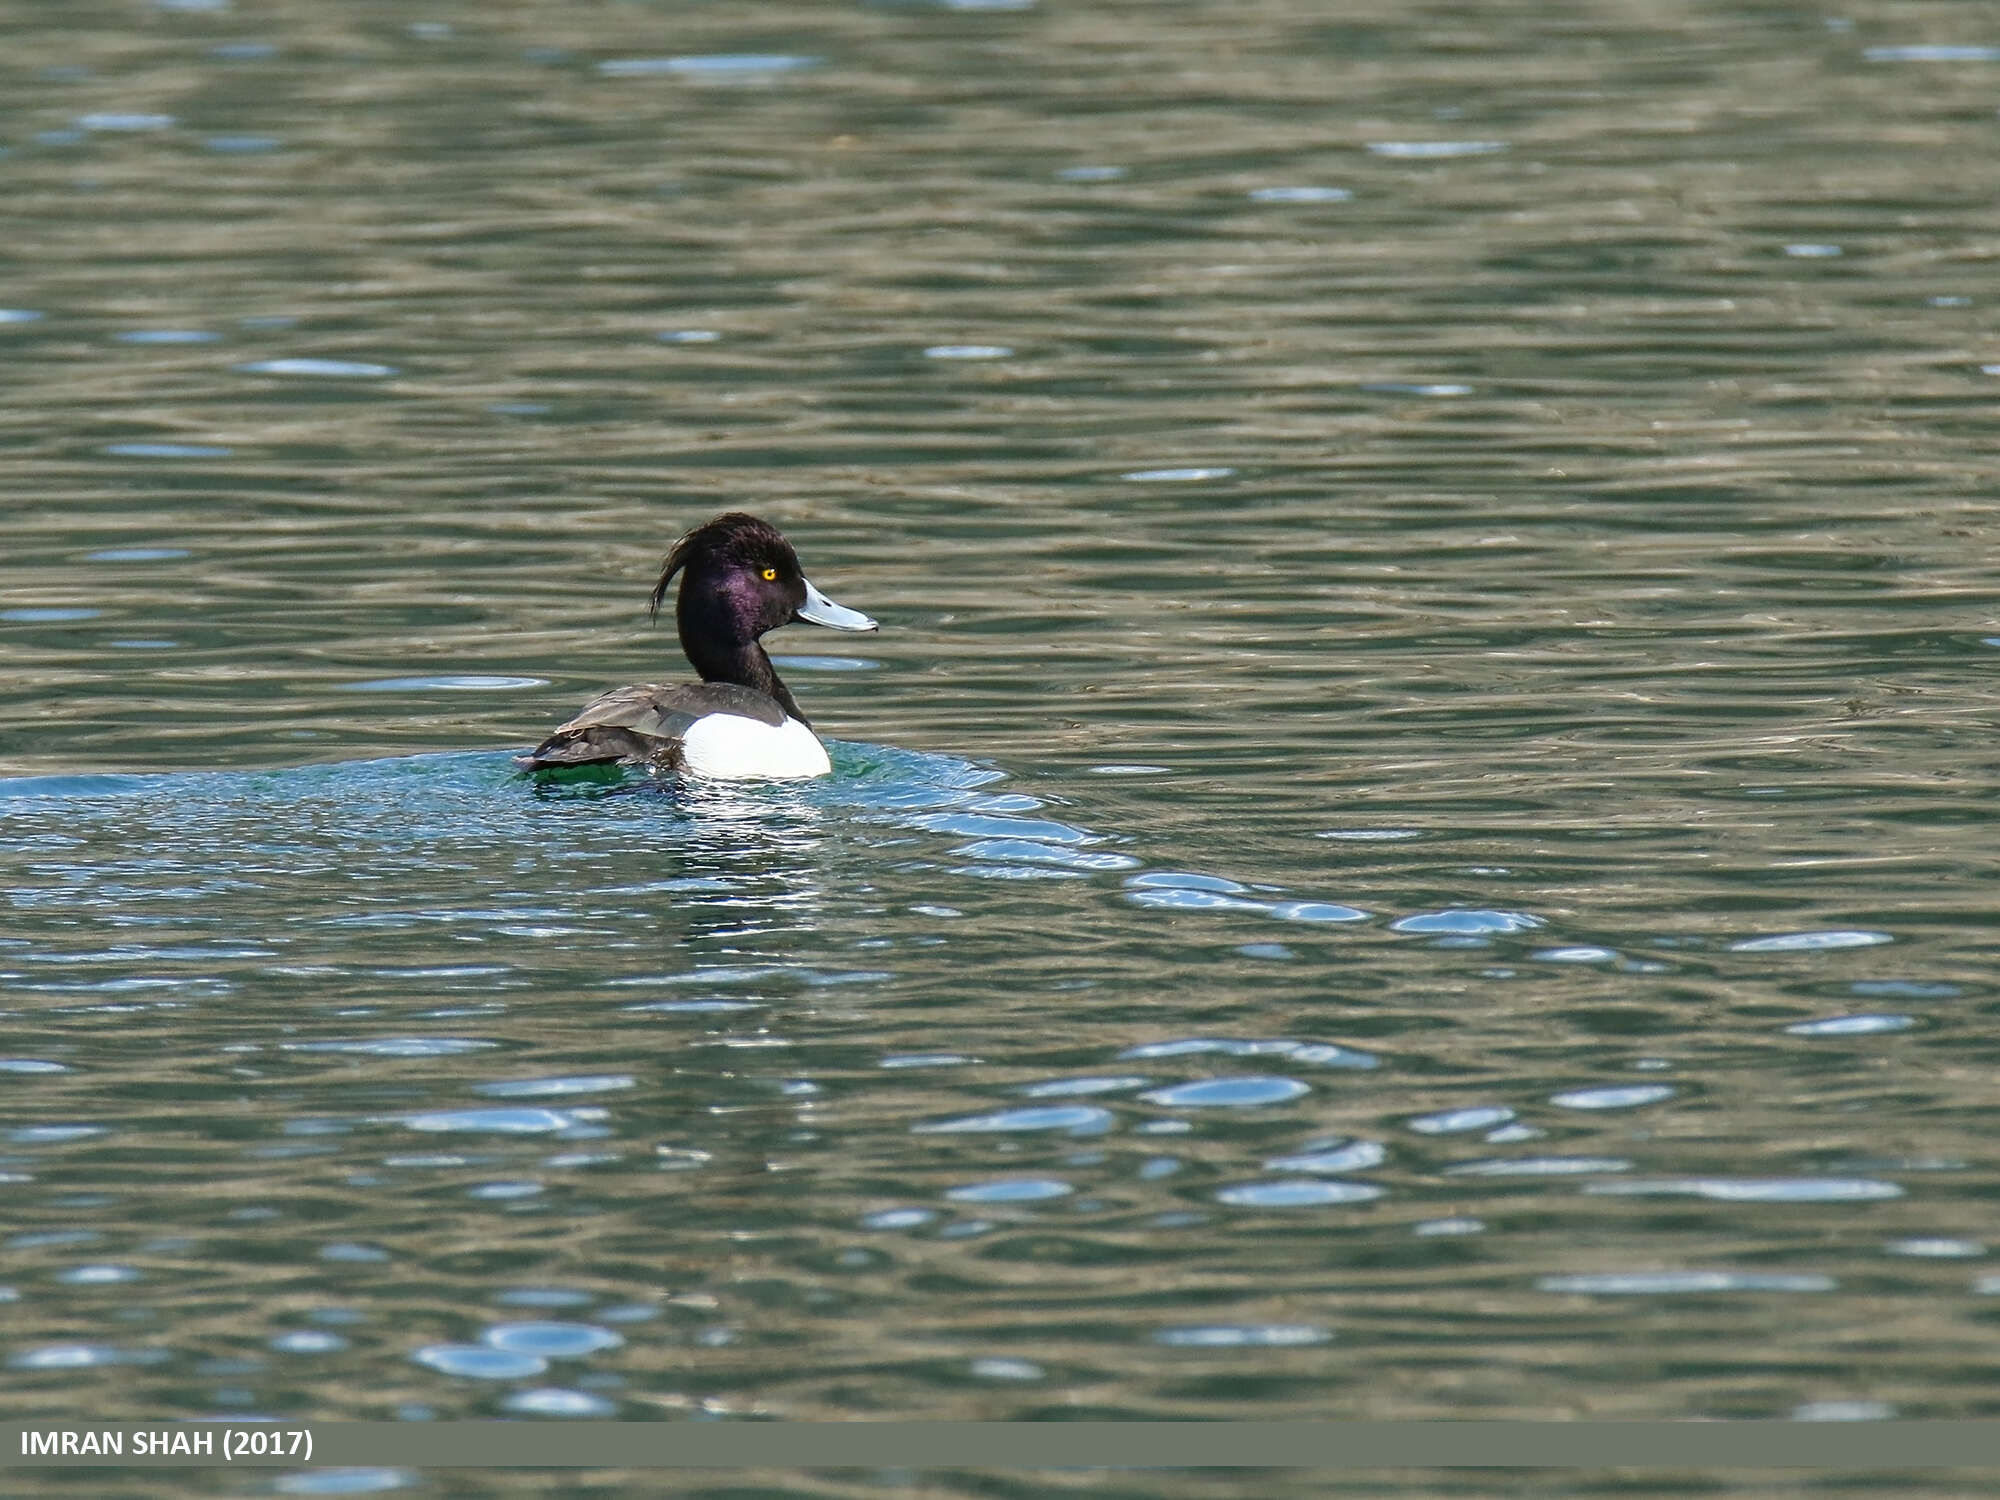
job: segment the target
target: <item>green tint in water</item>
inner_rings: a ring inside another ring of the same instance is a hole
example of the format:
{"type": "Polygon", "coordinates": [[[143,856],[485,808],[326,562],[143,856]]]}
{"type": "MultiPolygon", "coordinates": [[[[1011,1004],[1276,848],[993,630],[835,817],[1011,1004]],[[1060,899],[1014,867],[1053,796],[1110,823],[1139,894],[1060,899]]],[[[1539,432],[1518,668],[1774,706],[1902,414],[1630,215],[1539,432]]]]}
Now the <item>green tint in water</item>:
{"type": "Polygon", "coordinates": [[[1053,6],[478,7],[278,4],[127,12],[3,5],[12,71],[0,120],[8,553],[0,562],[5,1053],[5,1398],[18,1415],[1646,1416],[1985,1415],[1994,851],[1991,208],[1994,78],[1960,7],[1601,7],[1053,6]],[[884,622],[865,658],[796,656],[786,676],[835,749],[836,775],[808,787],[672,789],[621,776],[535,788],[507,760],[602,687],[682,670],[642,605],[661,552],[686,524],[741,506],[782,524],[821,587],[884,622]]]}

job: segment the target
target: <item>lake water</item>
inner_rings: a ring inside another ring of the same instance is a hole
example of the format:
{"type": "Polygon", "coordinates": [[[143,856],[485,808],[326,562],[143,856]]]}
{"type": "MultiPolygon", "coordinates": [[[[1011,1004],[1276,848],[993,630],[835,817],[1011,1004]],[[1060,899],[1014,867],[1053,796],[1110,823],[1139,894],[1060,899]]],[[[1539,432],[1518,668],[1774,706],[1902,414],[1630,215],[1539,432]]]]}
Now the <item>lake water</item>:
{"type": "MultiPolygon", "coordinates": [[[[196,0],[50,8],[14,2],[0,114],[0,443],[8,543],[0,564],[0,858],[3,863],[0,1394],[8,1416],[357,1418],[1991,1418],[2000,1260],[1990,1108],[1996,1002],[1996,226],[2000,32],[1977,6],[1082,4],[499,5],[196,0]],[[834,751],[834,775],[807,786],[674,788],[631,776],[536,787],[508,759],[602,687],[686,670],[643,600],[675,534],[732,507],[776,520],[827,593],[882,620],[879,637],[787,630],[771,646],[834,751]]],[[[755,1493],[1048,1494],[1030,1476],[769,1476],[755,1493]]],[[[464,1476],[231,1477],[229,1493],[472,1493],[464,1476]]],[[[1092,1494],[1223,1493],[1241,1478],[1069,1476],[1092,1494]]],[[[1380,1481],[1383,1493],[1550,1493],[1547,1476],[1380,1481]]],[[[493,1489],[566,1494],[582,1480],[520,1475],[493,1489]]]]}

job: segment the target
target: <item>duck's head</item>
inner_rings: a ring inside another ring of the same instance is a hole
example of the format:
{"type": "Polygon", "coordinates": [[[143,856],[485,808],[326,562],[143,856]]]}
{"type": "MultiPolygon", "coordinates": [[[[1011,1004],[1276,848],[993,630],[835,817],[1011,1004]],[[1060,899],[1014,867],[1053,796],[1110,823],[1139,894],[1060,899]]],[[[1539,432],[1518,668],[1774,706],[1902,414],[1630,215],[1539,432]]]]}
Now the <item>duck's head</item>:
{"type": "Polygon", "coordinates": [[[726,649],[746,645],[769,631],[799,620],[845,631],[867,632],[878,628],[874,619],[830,601],[804,575],[794,548],[776,528],[756,517],[738,512],[724,514],[688,532],[672,547],[650,600],[655,617],[676,574],[682,575],[675,613],[684,647],[700,667],[699,652],[706,643],[726,649]]]}

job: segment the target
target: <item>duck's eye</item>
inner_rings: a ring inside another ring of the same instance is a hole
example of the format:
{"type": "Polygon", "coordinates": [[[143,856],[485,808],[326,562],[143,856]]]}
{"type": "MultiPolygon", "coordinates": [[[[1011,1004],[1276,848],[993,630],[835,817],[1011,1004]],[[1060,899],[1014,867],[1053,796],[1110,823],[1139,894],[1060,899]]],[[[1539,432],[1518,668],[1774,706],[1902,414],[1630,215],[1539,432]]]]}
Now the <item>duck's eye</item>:
{"type": "Polygon", "coordinates": [[[762,578],[766,581],[775,581],[778,576],[778,570],[772,567],[766,567],[762,572],[762,578]]]}

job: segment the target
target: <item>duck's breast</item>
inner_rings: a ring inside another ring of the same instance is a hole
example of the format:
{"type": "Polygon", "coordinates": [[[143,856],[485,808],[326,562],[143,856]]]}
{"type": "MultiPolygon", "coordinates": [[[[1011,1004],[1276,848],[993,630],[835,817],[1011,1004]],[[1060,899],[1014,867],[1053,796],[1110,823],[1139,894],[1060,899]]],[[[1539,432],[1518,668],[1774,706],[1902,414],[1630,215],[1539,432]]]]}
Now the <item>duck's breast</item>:
{"type": "Polygon", "coordinates": [[[732,713],[710,713],[694,721],[681,735],[681,760],[685,771],[694,775],[724,779],[772,778],[779,779],[807,778],[827,774],[832,767],[824,747],[808,726],[789,716],[778,726],[732,713]]]}

